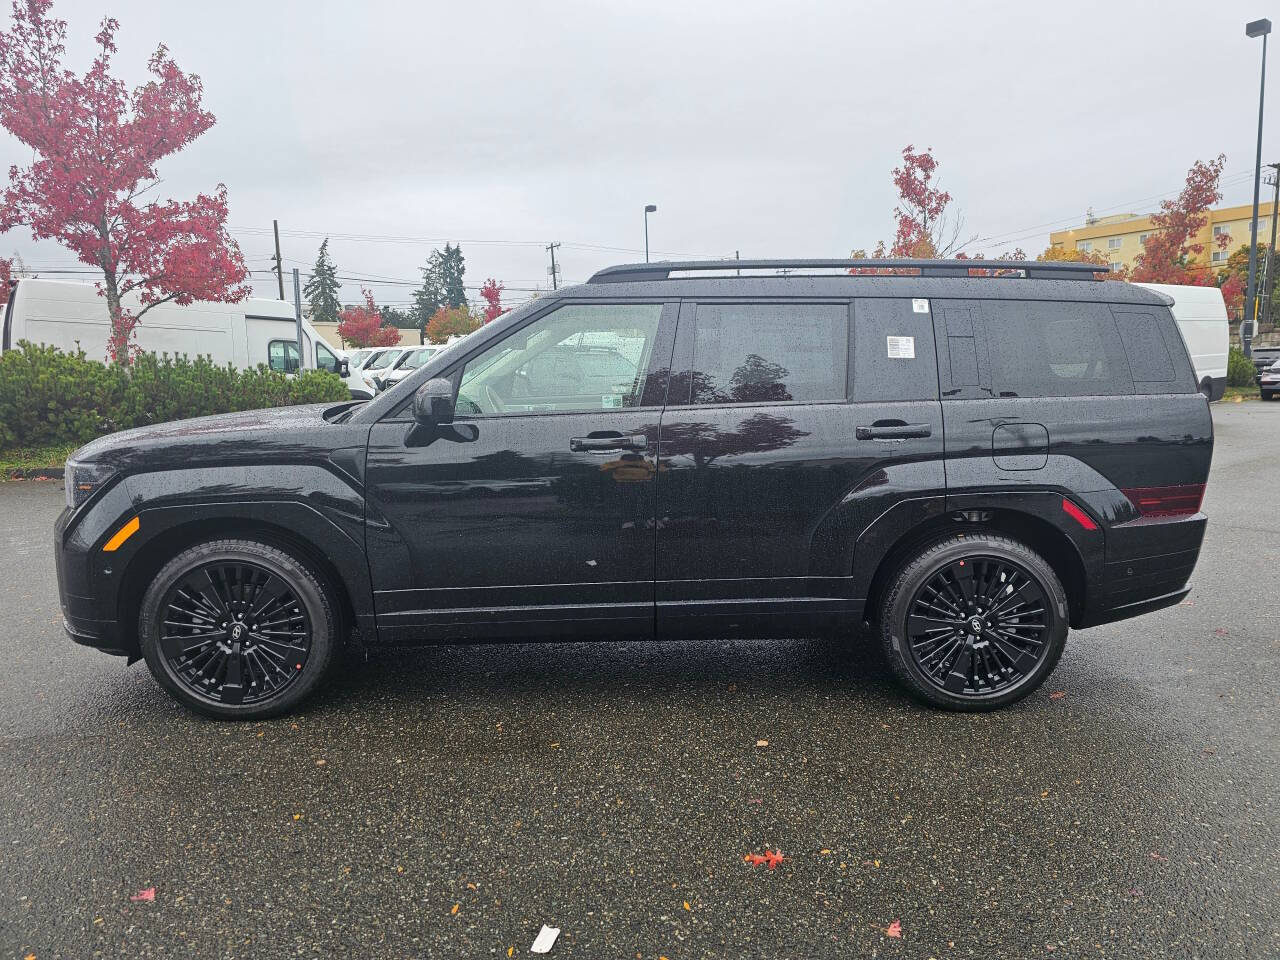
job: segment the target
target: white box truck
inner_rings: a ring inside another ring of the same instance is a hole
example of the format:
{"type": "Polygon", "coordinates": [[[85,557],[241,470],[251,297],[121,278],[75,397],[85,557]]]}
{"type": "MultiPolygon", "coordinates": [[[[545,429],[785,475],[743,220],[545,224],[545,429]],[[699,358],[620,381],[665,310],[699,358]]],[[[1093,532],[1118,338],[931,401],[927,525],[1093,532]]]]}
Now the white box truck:
{"type": "MultiPolygon", "coordinates": [[[[196,302],[183,307],[169,302],[150,309],[136,326],[135,339],[142,350],[159,354],[209,356],[214,363],[248,369],[263,364],[278,372],[293,373],[300,368],[294,308],[290,302],[264,298],[250,298],[238,303],[196,302]]],[[[81,350],[91,359],[106,360],[110,323],[106,302],[92,284],[32,278],[12,281],[4,316],[2,349],[11,350],[24,340],[70,352],[81,350]]],[[[371,399],[374,391],[361,377],[351,378],[346,356],[325,344],[305,317],[302,324],[306,367],[327,370],[347,378],[353,399],[371,399]]],[[[135,312],[141,308],[136,297],[125,298],[125,307],[135,312]]]]}

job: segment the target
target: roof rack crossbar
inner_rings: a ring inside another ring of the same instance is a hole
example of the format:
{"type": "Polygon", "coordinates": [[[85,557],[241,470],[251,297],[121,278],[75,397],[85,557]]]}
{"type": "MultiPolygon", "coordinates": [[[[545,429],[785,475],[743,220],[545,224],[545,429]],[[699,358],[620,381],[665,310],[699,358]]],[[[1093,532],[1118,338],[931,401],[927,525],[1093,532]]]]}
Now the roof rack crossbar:
{"type": "Polygon", "coordinates": [[[973,270],[1020,271],[1029,279],[1066,279],[1091,280],[1110,271],[1109,267],[1096,264],[1066,261],[946,260],[883,258],[879,259],[717,260],[623,264],[604,268],[593,275],[587,283],[632,282],[670,279],[671,273],[743,270],[803,270],[826,269],[913,270],[925,277],[970,277],[973,270]]]}

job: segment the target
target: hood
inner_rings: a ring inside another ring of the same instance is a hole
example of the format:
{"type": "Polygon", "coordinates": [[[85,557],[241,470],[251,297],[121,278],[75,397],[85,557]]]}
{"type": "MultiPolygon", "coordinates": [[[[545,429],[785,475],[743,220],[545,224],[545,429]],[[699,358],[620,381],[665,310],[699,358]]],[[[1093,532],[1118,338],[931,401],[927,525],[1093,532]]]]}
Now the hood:
{"type": "Polygon", "coordinates": [[[108,464],[120,470],[164,470],[198,466],[274,462],[300,462],[329,457],[338,448],[350,443],[350,431],[324,417],[327,411],[340,412],[348,404],[315,404],[253,410],[163,423],[114,433],[100,438],[76,450],[70,460],[108,464]]]}

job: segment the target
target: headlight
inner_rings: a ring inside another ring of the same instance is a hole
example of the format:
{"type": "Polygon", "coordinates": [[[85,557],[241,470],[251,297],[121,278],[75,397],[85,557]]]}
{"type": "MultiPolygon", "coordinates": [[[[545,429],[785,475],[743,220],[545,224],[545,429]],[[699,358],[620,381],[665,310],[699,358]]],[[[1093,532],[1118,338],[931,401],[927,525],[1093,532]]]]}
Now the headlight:
{"type": "Polygon", "coordinates": [[[73,509],[85,502],[89,497],[112,477],[116,471],[110,466],[99,463],[85,463],[68,460],[65,466],[64,477],[67,507],[73,509]]]}

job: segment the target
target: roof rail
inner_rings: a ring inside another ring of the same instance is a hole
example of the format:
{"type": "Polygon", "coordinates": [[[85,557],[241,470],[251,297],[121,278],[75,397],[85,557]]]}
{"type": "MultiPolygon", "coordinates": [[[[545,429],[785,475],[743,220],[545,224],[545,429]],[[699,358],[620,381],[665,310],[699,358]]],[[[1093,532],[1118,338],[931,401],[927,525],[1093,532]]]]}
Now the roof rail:
{"type": "Polygon", "coordinates": [[[882,258],[878,259],[716,260],[623,264],[604,268],[590,277],[587,283],[631,282],[670,279],[670,273],[742,270],[800,270],[825,269],[912,270],[925,277],[970,277],[972,270],[1021,271],[1028,280],[1045,278],[1091,280],[1101,273],[1107,273],[1110,268],[1096,264],[1066,261],[948,260],[882,258]]]}

